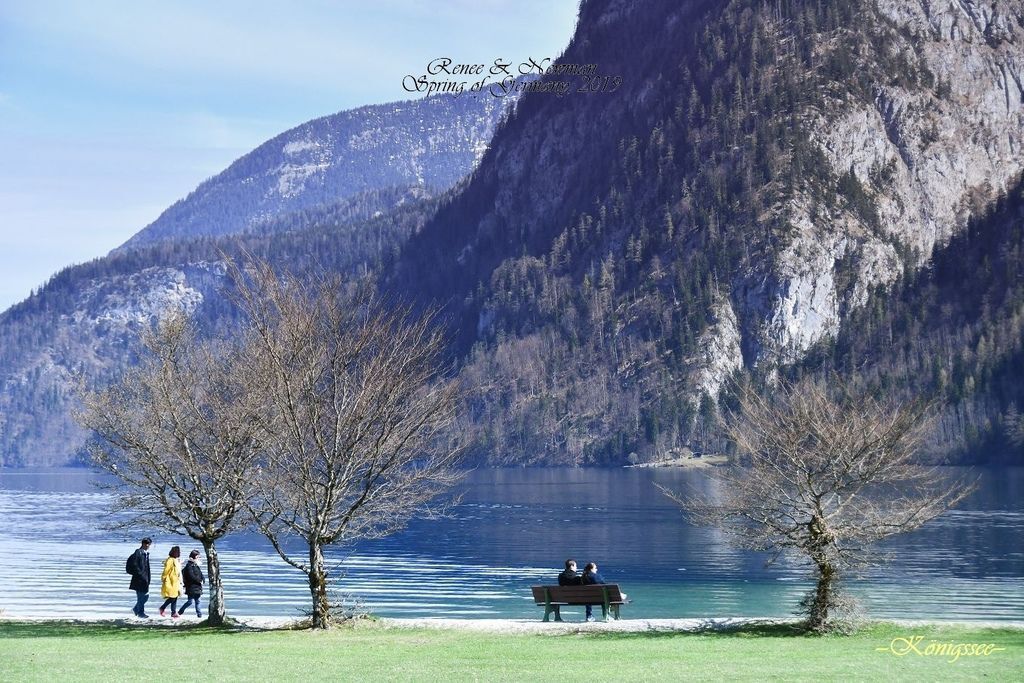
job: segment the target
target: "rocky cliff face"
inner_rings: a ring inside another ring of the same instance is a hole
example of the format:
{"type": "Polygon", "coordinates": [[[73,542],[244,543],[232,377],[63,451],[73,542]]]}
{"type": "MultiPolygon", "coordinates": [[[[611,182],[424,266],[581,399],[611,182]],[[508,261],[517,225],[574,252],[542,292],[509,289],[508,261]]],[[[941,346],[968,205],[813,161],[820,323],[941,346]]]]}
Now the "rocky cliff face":
{"type": "Polygon", "coordinates": [[[0,412],[5,418],[0,425],[0,436],[5,447],[5,464],[57,465],[66,463],[78,451],[87,436],[71,419],[74,393],[80,382],[105,382],[116,376],[125,363],[130,362],[137,348],[139,334],[172,309],[193,313],[208,296],[218,296],[225,270],[220,263],[201,262],[180,267],[150,267],[135,273],[94,280],[79,290],[73,307],[50,321],[52,333],[42,345],[23,345],[15,363],[8,364],[0,385],[0,412]]]}
{"type": "Polygon", "coordinates": [[[1016,182],[1024,168],[1024,6],[1021,2],[926,1],[878,1],[873,12],[894,37],[881,57],[925,74],[924,87],[892,82],[873,83],[865,99],[842,92],[830,94],[824,107],[805,112],[810,138],[823,154],[834,174],[860,186],[878,219],[870,224],[849,209],[814,211],[816,200],[802,193],[786,207],[796,235],[778,257],[769,286],[760,291],[760,307],[765,313],[754,362],[797,359],[820,339],[836,336],[846,310],[863,304],[871,287],[892,283],[905,268],[923,265],[937,246],[944,244],[1016,182]],[[837,266],[854,270],[843,287],[837,283],[837,266]]]}
{"type": "Polygon", "coordinates": [[[465,190],[415,237],[393,273],[392,287],[424,300],[447,302],[463,352],[473,351],[471,370],[475,375],[508,377],[525,364],[547,387],[511,388],[480,400],[479,412],[496,416],[500,406],[514,406],[516,418],[482,429],[486,448],[505,449],[504,462],[520,451],[560,447],[565,462],[601,461],[634,447],[641,458],[710,437],[714,400],[729,375],[743,369],[759,375],[799,361],[817,345],[835,338],[842,324],[878,290],[917,268],[1015,183],[1024,167],[1024,100],[1021,89],[1024,52],[1024,2],[862,0],[853,2],[690,2],[590,0],[582,4],[577,33],[560,62],[596,65],[601,73],[621,76],[621,88],[603,97],[526,95],[465,190]],[[580,397],[608,397],[614,405],[633,406],[622,420],[572,405],[580,397]]]}

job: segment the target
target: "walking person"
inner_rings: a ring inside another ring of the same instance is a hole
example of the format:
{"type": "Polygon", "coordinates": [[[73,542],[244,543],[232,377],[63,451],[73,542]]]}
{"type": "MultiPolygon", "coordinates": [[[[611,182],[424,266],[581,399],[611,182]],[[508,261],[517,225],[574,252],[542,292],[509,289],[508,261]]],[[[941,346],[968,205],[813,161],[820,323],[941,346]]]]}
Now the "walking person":
{"type": "Polygon", "coordinates": [[[132,610],[136,617],[144,619],[149,618],[144,609],[145,604],[148,599],[149,587],[151,579],[151,573],[149,557],[149,551],[152,541],[149,537],[141,539],[141,544],[128,559],[126,563],[126,572],[131,575],[130,589],[136,592],[136,603],[132,610]]]}
{"type": "Polygon", "coordinates": [[[178,614],[183,614],[194,601],[196,617],[202,618],[200,607],[200,598],[204,581],[204,577],[198,562],[198,558],[200,554],[198,550],[191,550],[188,560],[182,571],[185,594],[188,598],[178,614]]]}
{"type": "Polygon", "coordinates": [[[165,616],[166,607],[171,606],[172,618],[176,618],[180,616],[176,608],[178,599],[182,593],[182,587],[180,557],[180,546],[174,546],[170,549],[168,557],[165,561],[161,577],[161,595],[165,600],[159,611],[160,616],[165,616]]]}

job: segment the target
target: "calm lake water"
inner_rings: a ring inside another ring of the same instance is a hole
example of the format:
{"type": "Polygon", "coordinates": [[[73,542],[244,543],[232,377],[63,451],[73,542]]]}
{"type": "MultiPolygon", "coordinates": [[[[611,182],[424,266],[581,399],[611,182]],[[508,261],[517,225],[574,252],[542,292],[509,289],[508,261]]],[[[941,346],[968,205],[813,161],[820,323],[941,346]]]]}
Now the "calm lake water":
{"type": "MultiPolygon", "coordinates": [[[[788,616],[810,585],[806,569],[789,563],[765,567],[766,555],[731,548],[716,530],[690,527],[655,485],[708,487],[706,474],[690,470],[505,469],[472,471],[462,487],[463,498],[449,519],[413,522],[404,533],[330,555],[344,598],[383,616],[439,616],[461,618],[540,618],[542,610],[530,600],[529,585],[553,582],[566,557],[597,561],[606,580],[620,583],[634,602],[622,609],[625,618],[788,616]]],[[[0,607],[8,616],[127,616],[134,599],[122,566],[142,534],[104,531],[109,497],[91,485],[96,476],[84,470],[0,470],[0,607]]],[[[1024,621],[1024,469],[981,471],[980,488],[966,503],[915,532],[886,544],[891,561],[851,585],[873,617],[1024,621]]],[[[309,600],[303,575],[281,561],[258,535],[244,534],[225,539],[221,546],[229,611],[237,615],[298,615],[309,600]]],[[[187,540],[147,530],[156,539],[151,561],[156,575],[170,546],[194,547],[187,540]]],[[[569,619],[583,618],[581,609],[563,611],[569,619]]],[[[159,603],[158,586],[149,601],[159,603]]]]}

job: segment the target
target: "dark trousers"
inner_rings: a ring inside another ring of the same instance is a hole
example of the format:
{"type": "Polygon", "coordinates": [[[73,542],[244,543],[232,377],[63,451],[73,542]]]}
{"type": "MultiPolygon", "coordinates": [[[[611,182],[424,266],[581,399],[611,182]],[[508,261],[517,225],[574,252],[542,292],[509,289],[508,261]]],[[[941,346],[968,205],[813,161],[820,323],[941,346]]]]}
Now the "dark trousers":
{"type": "Polygon", "coordinates": [[[144,606],[148,598],[148,591],[136,590],[137,598],[136,604],[133,608],[133,612],[136,616],[140,616],[145,613],[144,606]]]}
{"type": "Polygon", "coordinates": [[[188,598],[182,607],[179,613],[180,614],[184,613],[193,602],[194,600],[196,615],[201,616],[200,605],[200,600],[201,596],[196,596],[187,596],[188,598]]]}
{"type": "Polygon", "coordinates": [[[167,598],[160,608],[161,611],[165,609],[169,605],[171,606],[172,614],[176,614],[177,612],[176,606],[178,598],[167,598]]]}

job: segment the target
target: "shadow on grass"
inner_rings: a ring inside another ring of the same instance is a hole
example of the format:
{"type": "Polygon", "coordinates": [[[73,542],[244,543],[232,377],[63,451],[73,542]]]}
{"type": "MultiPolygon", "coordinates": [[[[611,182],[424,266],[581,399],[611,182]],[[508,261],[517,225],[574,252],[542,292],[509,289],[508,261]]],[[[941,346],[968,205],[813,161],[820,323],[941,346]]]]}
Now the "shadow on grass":
{"type": "Polygon", "coordinates": [[[762,623],[724,624],[709,621],[694,628],[673,630],[653,627],[643,631],[579,631],[581,635],[597,639],[618,640],[643,640],[673,638],[680,638],[711,635],[723,637],[758,638],[790,638],[794,637],[817,638],[817,634],[807,631],[802,625],[794,623],[776,623],[770,622],[762,623]]]}
{"type": "MultiPolygon", "coordinates": [[[[121,639],[161,639],[171,637],[181,637],[275,632],[302,631],[311,631],[310,619],[300,620],[279,626],[265,626],[253,625],[229,619],[222,626],[212,626],[205,622],[177,623],[157,620],[141,621],[134,619],[118,619],[97,621],[61,620],[31,621],[0,621],[0,638],[48,638],[52,637],[69,638],[79,637],[121,639]]],[[[332,628],[346,628],[358,622],[374,622],[373,618],[362,618],[334,622],[332,628]]]]}
{"type": "Polygon", "coordinates": [[[642,640],[646,639],[681,638],[696,636],[713,636],[727,638],[795,638],[831,640],[842,640],[846,638],[886,638],[924,632],[931,633],[939,637],[976,639],[991,638],[1020,642],[1024,642],[1024,630],[1018,628],[993,626],[974,627],[956,624],[948,625],[939,624],[905,625],[885,621],[865,622],[850,631],[836,631],[820,633],[809,630],[800,622],[780,623],[776,622],[752,623],[723,623],[711,620],[692,629],[672,630],[653,628],[641,631],[578,631],[579,635],[600,639],[642,640]]]}
{"type": "Polygon", "coordinates": [[[0,639],[11,638],[46,638],[55,637],[66,638],[85,637],[89,638],[136,639],[173,638],[217,634],[226,634],[261,631],[265,629],[251,627],[237,623],[230,623],[223,626],[210,626],[204,622],[168,625],[126,619],[94,622],[80,621],[0,621],[0,639]]]}

